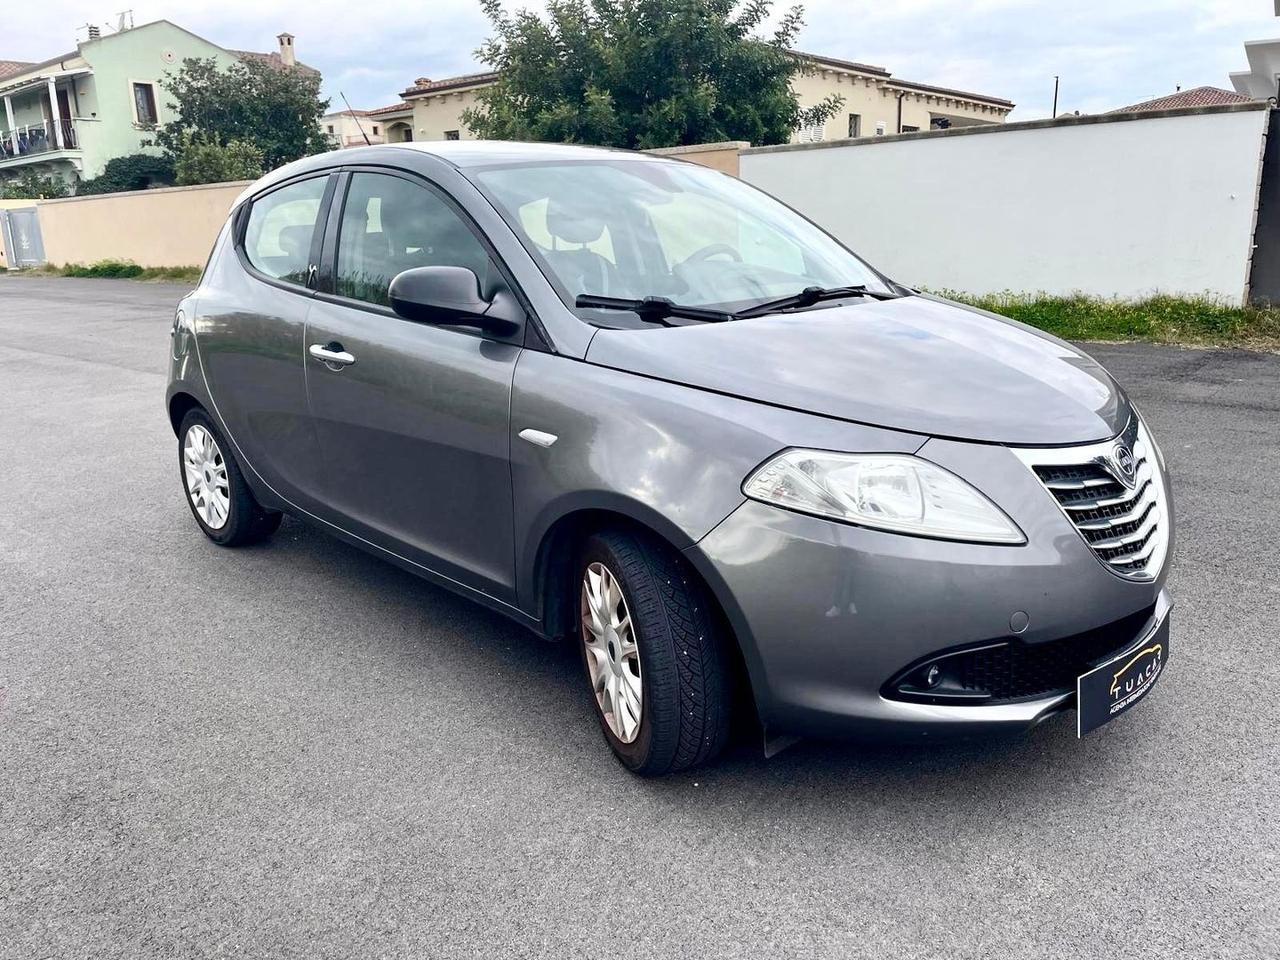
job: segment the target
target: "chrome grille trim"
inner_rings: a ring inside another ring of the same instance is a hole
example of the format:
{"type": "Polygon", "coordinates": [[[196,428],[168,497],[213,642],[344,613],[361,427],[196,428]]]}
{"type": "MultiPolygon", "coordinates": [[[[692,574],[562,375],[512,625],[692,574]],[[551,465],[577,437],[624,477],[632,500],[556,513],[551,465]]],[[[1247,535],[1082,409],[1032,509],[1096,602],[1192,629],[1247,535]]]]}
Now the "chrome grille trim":
{"type": "Polygon", "coordinates": [[[1060,448],[1009,448],[1035,475],[1097,557],[1113,573],[1125,579],[1143,581],[1155,580],[1163,567],[1169,542],[1170,520],[1164,481],[1154,445],[1144,424],[1135,414],[1124,431],[1108,441],[1080,446],[1060,448]],[[1121,445],[1132,453],[1133,479],[1127,478],[1114,456],[1121,445]]]}

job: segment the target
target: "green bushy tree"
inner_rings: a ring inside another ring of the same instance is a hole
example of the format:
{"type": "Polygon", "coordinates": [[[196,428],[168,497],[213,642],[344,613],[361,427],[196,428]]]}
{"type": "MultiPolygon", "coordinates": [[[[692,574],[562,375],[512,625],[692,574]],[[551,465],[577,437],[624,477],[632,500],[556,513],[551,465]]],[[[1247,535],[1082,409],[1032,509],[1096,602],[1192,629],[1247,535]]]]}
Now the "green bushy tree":
{"type": "Polygon", "coordinates": [[[80,183],[76,190],[77,195],[98,194],[143,190],[156,185],[172,185],[175,181],[174,161],[170,157],[144,153],[138,153],[109,160],[100,175],[80,183]]]}
{"type": "Polygon", "coordinates": [[[59,178],[40,175],[31,170],[13,177],[0,178],[0,199],[52,199],[70,196],[69,184],[59,178]]]}
{"type": "Polygon", "coordinates": [[[202,134],[185,131],[177,144],[177,156],[175,162],[176,182],[180,185],[188,185],[257,179],[264,173],[263,153],[252,141],[234,140],[221,143],[202,134]]]}
{"type": "Polygon", "coordinates": [[[825,121],[838,110],[843,98],[832,96],[811,108],[801,108],[790,84],[793,77],[810,69],[789,50],[803,24],[801,7],[788,10],[768,37],[760,36],[774,0],[549,0],[545,16],[526,10],[508,16],[500,0],[480,0],[495,32],[477,54],[500,74],[496,83],[479,94],[479,105],[464,112],[463,123],[484,138],[576,142],[638,149],[732,140],[766,144],[786,142],[798,125],[825,121]]]}
{"type": "Polygon", "coordinates": [[[155,142],[177,161],[187,134],[199,134],[206,143],[227,144],[236,141],[252,144],[260,153],[266,170],[329,149],[318,124],[330,102],[320,98],[320,76],[297,68],[278,69],[255,59],[240,60],[223,70],[214,59],[187,58],[178,73],[167,75],[161,84],[172,99],[168,105],[178,116],[155,131],[155,142]]]}

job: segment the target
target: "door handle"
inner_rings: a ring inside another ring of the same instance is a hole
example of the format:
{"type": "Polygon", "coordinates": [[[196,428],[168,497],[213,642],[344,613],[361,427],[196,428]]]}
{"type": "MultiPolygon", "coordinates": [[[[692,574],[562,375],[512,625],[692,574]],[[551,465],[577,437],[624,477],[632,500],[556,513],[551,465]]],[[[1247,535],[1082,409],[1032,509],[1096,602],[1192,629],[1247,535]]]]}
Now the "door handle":
{"type": "Polygon", "coordinates": [[[331,366],[331,368],[348,366],[356,362],[356,358],[351,354],[345,351],[340,343],[330,343],[326,345],[312,344],[309,348],[309,353],[311,357],[331,366]]]}

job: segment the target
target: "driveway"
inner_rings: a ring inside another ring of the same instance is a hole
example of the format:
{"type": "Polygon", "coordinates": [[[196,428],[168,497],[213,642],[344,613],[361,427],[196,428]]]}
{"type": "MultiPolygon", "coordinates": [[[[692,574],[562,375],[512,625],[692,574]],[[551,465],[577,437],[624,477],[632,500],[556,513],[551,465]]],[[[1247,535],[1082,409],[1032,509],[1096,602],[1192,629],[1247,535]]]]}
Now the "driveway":
{"type": "Polygon", "coordinates": [[[1079,743],[1069,714],[1014,742],[914,749],[804,742],[768,762],[741,746],[718,766],[654,783],[633,779],[612,760],[594,724],[574,651],[542,643],[506,621],[290,519],[266,546],[227,552],[200,537],[179,491],[174,438],[162,409],[167,331],[181,287],[128,282],[0,278],[0,957],[510,957],[1273,956],[1280,931],[1280,744],[1280,546],[1280,356],[1129,345],[1090,348],[1127,386],[1150,422],[1174,474],[1179,518],[1172,662],[1156,694],[1126,716],[1079,743]]]}

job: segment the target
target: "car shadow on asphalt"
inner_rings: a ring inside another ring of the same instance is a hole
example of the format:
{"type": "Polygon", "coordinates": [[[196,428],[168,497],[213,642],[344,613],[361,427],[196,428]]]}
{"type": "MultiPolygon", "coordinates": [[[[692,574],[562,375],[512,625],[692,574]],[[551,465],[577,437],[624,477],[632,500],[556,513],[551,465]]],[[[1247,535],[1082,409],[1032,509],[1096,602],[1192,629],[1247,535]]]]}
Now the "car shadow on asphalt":
{"type": "MultiPolygon", "coordinates": [[[[755,728],[741,730],[725,754],[713,765],[659,780],[642,781],[627,774],[607,753],[580,678],[577,651],[569,644],[544,642],[518,624],[296,520],[288,519],[274,539],[249,551],[271,554],[269,565],[289,564],[323,595],[366,618],[384,616],[383,633],[445,667],[451,683],[483,685],[499,675],[510,679],[509,695],[495,703],[494,727],[505,731],[524,723],[530,736],[546,736],[549,742],[531,747],[568,761],[581,776],[607,777],[659,796],[714,787],[757,796],[762,792],[833,800],[857,796],[857,803],[898,802],[908,795],[921,799],[953,800],[959,783],[968,797],[1007,797],[1054,790],[1089,769],[1098,752],[1091,737],[1082,750],[1074,735],[1074,713],[1053,717],[1025,736],[938,742],[803,741],[766,760],[755,728]],[[546,725],[528,724],[528,717],[541,715],[546,725]]],[[[316,643],[335,645],[329,654],[340,657],[349,636],[338,631],[313,638],[316,643]]],[[[1118,724],[1112,735],[1140,736],[1118,724]]]]}

